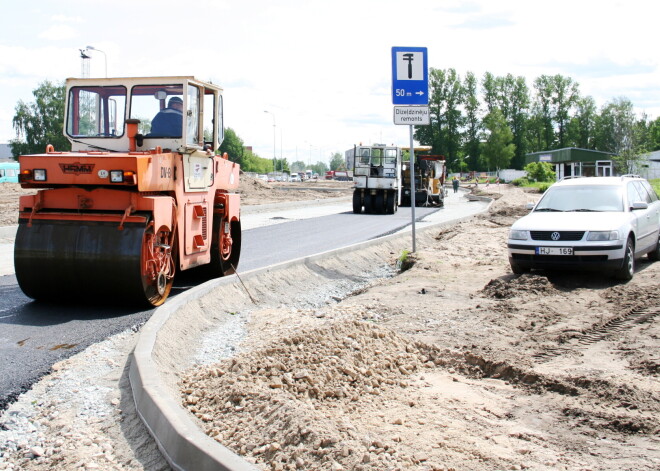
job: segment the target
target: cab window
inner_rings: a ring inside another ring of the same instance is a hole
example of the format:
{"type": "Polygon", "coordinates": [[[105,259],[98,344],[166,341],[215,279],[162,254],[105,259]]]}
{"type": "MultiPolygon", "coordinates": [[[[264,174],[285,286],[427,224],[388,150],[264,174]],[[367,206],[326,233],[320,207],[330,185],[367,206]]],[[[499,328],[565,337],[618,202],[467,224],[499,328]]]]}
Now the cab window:
{"type": "Polygon", "coordinates": [[[200,145],[200,123],[199,119],[200,109],[200,91],[198,87],[194,86],[189,86],[187,95],[186,126],[186,143],[190,145],[200,145]]]}
{"type": "Polygon", "coordinates": [[[87,87],[72,87],[69,92],[67,111],[67,121],[66,131],[69,136],[81,138],[93,137],[98,138],[116,138],[124,135],[124,129],[126,102],[126,88],[122,86],[91,86],[87,87]]]}

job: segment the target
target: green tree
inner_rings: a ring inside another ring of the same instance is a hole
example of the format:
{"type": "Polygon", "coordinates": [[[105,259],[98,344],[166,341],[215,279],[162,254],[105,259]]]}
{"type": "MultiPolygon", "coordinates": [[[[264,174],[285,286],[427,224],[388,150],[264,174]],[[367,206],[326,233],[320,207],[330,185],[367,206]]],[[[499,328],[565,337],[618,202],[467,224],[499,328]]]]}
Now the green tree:
{"type": "Polygon", "coordinates": [[[580,99],[579,94],[579,85],[569,77],[564,77],[558,74],[552,77],[551,83],[552,87],[552,96],[551,100],[552,106],[553,119],[557,126],[557,142],[560,149],[566,147],[566,128],[570,118],[570,113],[580,99]]]}
{"type": "Polygon", "coordinates": [[[290,170],[288,162],[286,158],[281,158],[283,159],[275,159],[275,167],[276,171],[289,173],[291,171],[290,170]]]}
{"type": "Polygon", "coordinates": [[[346,170],[346,165],[344,157],[341,153],[337,152],[333,154],[333,155],[330,162],[330,170],[336,171],[337,170],[346,170]]]}
{"type": "Polygon", "coordinates": [[[16,106],[15,113],[12,123],[16,133],[16,139],[10,141],[13,157],[26,154],[43,153],[48,144],[52,144],[56,150],[67,151],[71,149],[70,143],[63,133],[65,93],[65,86],[54,84],[49,81],[43,81],[33,93],[35,99],[34,103],[26,103],[20,100],[16,106]]]}
{"type": "Polygon", "coordinates": [[[633,173],[638,166],[639,161],[644,158],[645,152],[644,143],[640,142],[636,127],[636,120],[632,102],[624,96],[613,100],[604,105],[596,122],[596,132],[597,148],[614,154],[613,159],[621,173],[633,173]]]}
{"type": "Polygon", "coordinates": [[[652,121],[650,121],[646,113],[642,113],[641,117],[634,123],[634,140],[636,148],[640,152],[648,152],[653,150],[652,134],[652,121]]]}
{"type": "Polygon", "coordinates": [[[649,130],[647,147],[649,151],[655,151],[660,150],[660,116],[653,121],[649,125],[649,130]]]}
{"type": "Polygon", "coordinates": [[[304,172],[306,168],[306,163],[302,161],[295,161],[290,165],[291,171],[298,173],[300,172],[304,172]]]}
{"type": "Polygon", "coordinates": [[[246,149],[241,160],[241,169],[246,172],[254,172],[260,174],[267,174],[273,171],[273,160],[264,158],[262,158],[246,149]]]}
{"type": "MultiPolygon", "coordinates": [[[[463,84],[464,94],[465,122],[465,127],[463,153],[470,158],[471,162],[478,162],[480,158],[480,134],[482,130],[482,124],[479,118],[480,106],[477,87],[477,79],[473,73],[468,72],[463,84]]],[[[465,161],[459,158],[459,169],[461,169],[460,163],[467,165],[465,161]]]]}
{"type": "Polygon", "coordinates": [[[524,162],[524,156],[526,149],[526,132],[530,103],[529,91],[524,77],[515,77],[511,74],[501,77],[496,77],[489,73],[485,73],[482,85],[487,103],[488,114],[495,108],[499,108],[513,133],[513,142],[516,147],[516,151],[511,165],[515,168],[521,168],[524,162]]]}
{"type": "Polygon", "coordinates": [[[601,108],[601,112],[596,121],[595,129],[596,147],[600,150],[617,154],[621,154],[636,148],[634,128],[635,124],[635,117],[632,102],[626,98],[621,97],[613,100],[607,103],[601,108]]]}
{"type": "Polygon", "coordinates": [[[595,100],[590,96],[578,99],[576,105],[576,113],[567,125],[567,138],[569,146],[587,149],[594,149],[594,136],[595,122],[598,113],[595,100]]]}
{"type": "Polygon", "coordinates": [[[537,78],[534,82],[536,93],[532,107],[533,118],[530,122],[530,129],[534,150],[544,150],[567,147],[567,128],[571,118],[571,113],[575,108],[580,99],[579,90],[579,85],[570,78],[558,74],[553,76],[543,75],[537,78]]]}
{"type": "Polygon", "coordinates": [[[498,106],[498,88],[497,81],[494,75],[490,72],[486,72],[482,80],[482,85],[484,92],[484,101],[486,105],[487,113],[492,112],[494,107],[498,106]]]}
{"type": "Polygon", "coordinates": [[[326,163],[319,160],[316,164],[312,164],[310,168],[312,171],[320,176],[320,178],[324,178],[325,174],[329,169],[326,163]]]}
{"type": "Polygon", "coordinates": [[[429,84],[430,92],[429,109],[431,124],[427,126],[416,126],[415,136],[422,145],[432,145],[432,153],[444,155],[451,161],[457,157],[461,146],[462,128],[464,119],[461,109],[463,102],[463,88],[458,75],[454,69],[441,70],[431,68],[429,75],[429,84]]]}
{"type": "Polygon", "coordinates": [[[232,128],[225,128],[224,133],[224,139],[219,148],[220,154],[227,153],[231,161],[239,163],[243,168],[243,158],[246,152],[243,141],[232,128]]]}
{"type": "Polygon", "coordinates": [[[484,119],[485,130],[485,141],[482,145],[482,154],[488,162],[490,168],[499,169],[507,168],[515,152],[515,146],[512,142],[513,138],[513,134],[499,108],[495,107],[484,119]]]}
{"type": "Polygon", "coordinates": [[[513,157],[511,166],[514,168],[521,168],[525,162],[526,144],[526,128],[529,114],[530,100],[529,91],[524,77],[520,76],[515,78],[509,73],[504,80],[503,91],[507,91],[509,96],[508,103],[509,116],[505,116],[513,134],[513,143],[515,146],[515,152],[513,157]]]}
{"type": "Polygon", "coordinates": [[[534,134],[532,140],[536,145],[534,150],[549,150],[555,148],[554,133],[552,114],[552,96],[553,90],[552,77],[543,75],[534,80],[534,86],[536,93],[532,106],[532,111],[533,117],[530,121],[530,132],[534,134]]]}

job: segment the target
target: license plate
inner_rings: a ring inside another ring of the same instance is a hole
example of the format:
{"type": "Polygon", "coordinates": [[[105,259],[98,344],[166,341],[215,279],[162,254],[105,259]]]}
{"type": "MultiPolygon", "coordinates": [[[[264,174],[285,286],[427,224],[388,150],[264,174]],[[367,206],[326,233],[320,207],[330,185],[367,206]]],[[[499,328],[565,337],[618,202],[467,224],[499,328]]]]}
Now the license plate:
{"type": "Polygon", "coordinates": [[[569,247],[536,247],[536,255],[558,255],[569,256],[573,255],[573,248],[569,247]]]}

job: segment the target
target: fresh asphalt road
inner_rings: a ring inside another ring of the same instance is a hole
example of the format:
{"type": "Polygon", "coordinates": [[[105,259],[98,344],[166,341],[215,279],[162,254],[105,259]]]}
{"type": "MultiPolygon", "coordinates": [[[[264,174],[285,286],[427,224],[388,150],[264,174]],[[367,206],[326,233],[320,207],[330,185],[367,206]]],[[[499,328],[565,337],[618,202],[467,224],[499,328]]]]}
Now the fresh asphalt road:
{"type": "MultiPolygon", "coordinates": [[[[72,304],[53,304],[34,302],[21,293],[12,270],[6,270],[12,261],[8,244],[0,244],[0,262],[4,273],[11,273],[0,277],[0,359],[0,411],[42,376],[50,371],[52,365],[110,336],[130,328],[138,329],[151,315],[154,309],[140,310],[122,307],[120,299],[100,300],[98,304],[77,305],[75,292],[71,293],[72,304]]],[[[355,215],[350,210],[350,200],[338,202],[317,202],[313,204],[277,205],[252,211],[246,206],[243,211],[243,238],[239,273],[365,241],[405,229],[411,222],[411,208],[400,208],[395,215],[355,215]]],[[[450,195],[444,208],[415,208],[418,227],[474,214],[485,207],[485,203],[473,202],[450,195]]],[[[199,280],[182,277],[173,288],[171,296],[175,296],[199,280]]]]}

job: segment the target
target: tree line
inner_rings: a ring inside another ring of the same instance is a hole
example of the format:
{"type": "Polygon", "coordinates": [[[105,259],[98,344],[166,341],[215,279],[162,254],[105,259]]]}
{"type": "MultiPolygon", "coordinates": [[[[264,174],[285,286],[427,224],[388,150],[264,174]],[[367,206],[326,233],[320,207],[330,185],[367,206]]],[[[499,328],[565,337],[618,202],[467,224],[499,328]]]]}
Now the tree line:
{"type": "Polygon", "coordinates": [[[414,136],[420,144],[432,147],[431,153],[445,155],[451,171],[482,171],[506,168],[523,169],[527,153],[573,147],[603,151],[617,155],[620,160],[632,159],[650,151],[660,150],[660,116],[654,120],[645,115],[636,117],[631,100],[624,97],[616,98],[606,103],[599,110],[592,96],[581,96],[578,83],[571,78],[560,75],[543,75],[535,79],[530,89],[524,77],[511,75],[496,76],[487,71],[480,80],[470,71],[463,78],[453,69],[431,69],[429,73],[429,100],[430,126],[416,126],[414,136]]]}
{"type": "MultiPolygon", "coordinates": [[[[620,161],[633,160],[647,152],[660,150],[660,116],[653,121],[645,115],[637,118],[631,101],[624,97],[615,98],[598,109],[594,98],[580,95],[579,84],[569,77],[543,75],[534,80],[531,89],[524,78],[509,74],[499,77],[486,71],[480,82],[471,71],[463,78],[453,69],[431,69],[429,75],[429,98],[430,126],[415,126],[415,137],[420,144],[431,146],[431,154],[445,155],[450,171],[482,171],[509,168],[523,169],[527,153],[571,147],[576,147],[613,153],[620,161]]],[[[31,103],[18,102],[13,120],[16,138],[9,142],[14,156],[43,152],[47,143],[59,150],[70,150],[70,143],[63,135],[65,85],[44,81],[33,92],[35,101],[31,103]]],[[[267,173],[274,171],[303,171],[309,168],[322,176],[329,167],[322,161],[309,165],[301,161],[289,163],[286,158],[274,159],[262,158],[245,147],[244,142],[232,128],[226,128],[220,151],[228,153],[230,159],[240,164],[244,171],[267,173]]],[[[330,163],[330,170],[342,169],[343,156],[335,152],[330,163]]]]}

